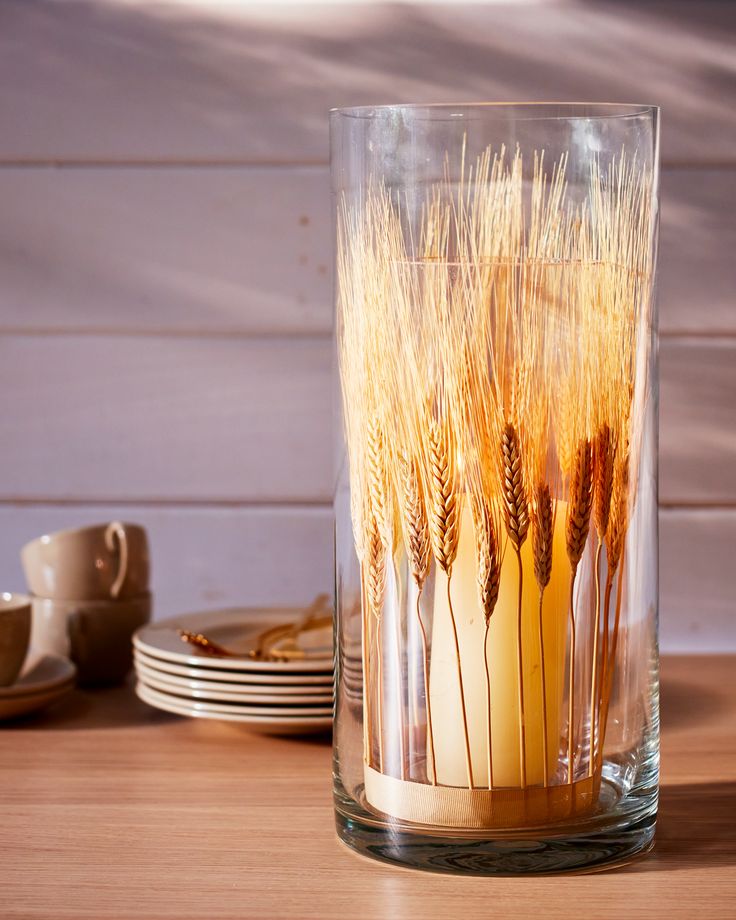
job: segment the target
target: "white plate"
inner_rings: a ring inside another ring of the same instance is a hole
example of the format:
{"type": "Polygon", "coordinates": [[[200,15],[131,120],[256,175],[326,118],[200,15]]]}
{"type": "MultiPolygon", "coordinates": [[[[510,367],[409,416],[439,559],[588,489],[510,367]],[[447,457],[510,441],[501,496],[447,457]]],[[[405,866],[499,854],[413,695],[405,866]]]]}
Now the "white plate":
{"type": "Polygon", "coordinates": [[[276,625],[297,621],[304,615],[301,609],[265,610],[241,608],[233,608],[228,610],[210,611],[179,616],[147,625],[138,630],[133,638],[134,647],[153,657],[192,667],[213,667],[213,657],[183,642],[178,633],[179,629],[204,634],[213,641],[243,654],[243,658],[225,657],[215,658],[217,669],[277,673],[306,673],[325,672],[332,669],[332,627],[327,627],[322,630],[304,633],[300,639],[302,645],[314,654],[321,653],[320,657],[287,662],[258,661],[247,657],[247,652],[256,645],[259,634],[276,625]]]}
{"type": "Polygon", "coordinates": [[[307,686],[324,687],[331,687],[334,680],[333,670],[318,674],[271,674],[259,672],[243,672],[220,670],[213,666],[208,668],[188,667],[153,657],[138,649],[134,649],[134,659],[156,670],[169,674],[192,679],[213,680],[230,683],[276,686],[283,686],[286,693],[286,688],[295,686],[299,688],[307,686]]]}
{"type": "Polygon", "coordinates": [[[73,663],[67,659],[56,655],[39,653],[32,650],[27,657],[18,680],[12,686],[0,688],[0,700],[8,700],[16,697],[25,696],[51,690],[73,680],[76,673],[76,669],[73,663]]]}
{"type": "Polygon", "coordinates": [[[169,699],[178,704],[183,704],[199,711],[218,713],[240,714],[248,716],[263,716],[279,718],[306,717],[324,717],[332,714],[332,705],[306,706],[267,706],[220,702],[201,700],[194,700],[187,696],[167,691],[162,691],[148,685],[146,681],[139,677],[138,682],[142,684],[149,690],[169,699]]]}
{"type": "Polygon", "coordinates": [[[267,687],[262,687],[260,693],[242,692],[242,685],[233,692],[233,685],[229,686],[210,682],[183,681],[177,678],[158,673],[140,664],[136,664],[136,673],[140,680],[150,687],[166,692],[191,699],[241,703],[247,705],[262,705],[295,706],[299,705],[320,706],[332,706],[333,698],[331,693],[324,695],[270,694],[267,687]]]}
{"type": "Polygon", "coordinates": [[[69,680],[65,683],[37,692],[24,695],[18,695],[4,698],[0,700],[0,720],[10,719],[32,713],[44,708],[64,697],[74,689],[74,680],[69,680]]]}
{"type": "Polygon", "coordinates": [[[182,703],[175,698],[158,692],[138,682],[136,686],[136,693],[141,700],[156,708],[182,716],[240,723],[244,724],[253,730],[269,734],[311,734],[330,730],[332,726],[332,716],[292,718],[281,718],[258,716],[251,716],[240,713],[216,713],[198,708],[193,705],[182,703]]]}

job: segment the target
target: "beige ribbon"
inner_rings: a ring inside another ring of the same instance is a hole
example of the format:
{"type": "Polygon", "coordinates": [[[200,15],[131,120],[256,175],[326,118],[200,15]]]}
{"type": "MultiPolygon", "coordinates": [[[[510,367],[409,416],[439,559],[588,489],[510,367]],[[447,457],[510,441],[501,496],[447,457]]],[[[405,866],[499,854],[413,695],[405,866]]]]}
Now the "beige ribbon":
{"type": "Polygon", "coordinates": [[[492,828],[515,828],[545,825],[580,816],[591,811],[595,804],[599,782],[596,777],[587,777],[572,784],[563,784],[544,787],[536,786],[525,789],[474,789],[444,786],[402,780],[383,774],[364,763],[365,792],[368,805],[382,814],[412,823],[457,828],[477,829],[492,828]]]}

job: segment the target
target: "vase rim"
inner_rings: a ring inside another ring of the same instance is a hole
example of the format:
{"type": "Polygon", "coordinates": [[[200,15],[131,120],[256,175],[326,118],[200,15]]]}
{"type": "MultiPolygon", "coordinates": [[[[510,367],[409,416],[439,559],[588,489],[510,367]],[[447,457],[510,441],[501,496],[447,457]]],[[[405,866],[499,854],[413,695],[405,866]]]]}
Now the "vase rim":
{"type": "Polygon", "coordinates": [[[440,117],[444,110],[451,117],[461,118],[480,113],[489,113],[495,110],[508,112],[513,109],[519,109],[518,119],[523,120],[547,120],[554,121],[615,119],[657,116],[660,107],[652,104],[609,102],[528,101],[507,102],[490,101],[450,103],[404,103],[337,107],[330,109],[330,115],[367,119],[394,112],[405,112],[420,117],[424,110],[428,117],[440,117]]]}

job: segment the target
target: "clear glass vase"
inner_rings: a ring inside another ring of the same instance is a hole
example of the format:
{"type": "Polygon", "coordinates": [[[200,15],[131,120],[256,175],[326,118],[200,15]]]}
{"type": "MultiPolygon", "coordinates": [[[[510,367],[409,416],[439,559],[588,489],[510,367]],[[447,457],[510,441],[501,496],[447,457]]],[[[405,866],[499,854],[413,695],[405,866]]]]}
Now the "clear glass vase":
{"type": "Polygon", "coordinates": [[[337,362],[341,389],[336,497],[337,691],[334,758],[337,833],[350,847],[374,858],[423,869],[478,874],[580,870],[624,861],[652,846],[658,787],[657,356],[653,288],[658,206],[658,110],[647,106],[566,104],[352,107],[331,116],[332,174],[337,236],[337,362]]]}

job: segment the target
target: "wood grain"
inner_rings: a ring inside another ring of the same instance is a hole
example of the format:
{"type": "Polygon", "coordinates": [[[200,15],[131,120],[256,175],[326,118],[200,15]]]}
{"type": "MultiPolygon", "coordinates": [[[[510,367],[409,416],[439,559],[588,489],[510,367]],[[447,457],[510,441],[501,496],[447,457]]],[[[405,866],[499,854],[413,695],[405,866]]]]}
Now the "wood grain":
{"type": "Polygon", "coordinates": [[[431,102],[476,99],[526,99],[655,102],[666,112],[663,146],[665,158],[713,162],[736,157],[736,115],[729,96],[733,18],[728,4],[704,0],[697,2],[550,2],[413,4],[329,3],[270,4],[166,2],[151,4],[141,0],[100,5],[84,0],[73,4],[5,2],[0,42],[0,106],[5,129],[0,136],[0,156],[6,160],[96,161],[147,160],[326,161],[328,109],[334,106],[399,101],[431,102]]]}
{"type": "Polygon", "coordinates": [[[660,627],[662,648],[669,652],[694,653],[720,651],[736,652],[736,618],[734,614],[734,599],[736,595],[736,569],[731,562],[736,556],[736,509],[661,509],[659,514],[660,536],[660,627]]]}
{"type": "MultiPolygon", "coordinates": [[[[332,352],[330,339],[262,339],[129,336],[6,336],[0,336],[2,376],[14,399],[0,401],[0,436],[4,444],[0,465],[0,500],[135,501],[328,501],[332,495],[332,352]]],[[[666,339],[661,342],[661,499],[669,504],[736,503],[736,445],[730,433],[736,428],[736,340],[666,339]]]]}
{"type": "Polygon", "coordinates": [[[0,463],[0,495],[13,498],[176,500],[305,501],[331,498],[331,348],[329,340],[210,338],[0,336],[0,367],[6,391],[12,385],[13,398],[0,400],[0,438],[4,446],[0,463]]]}
{"type": "Polygon", "coordinates": [[[706,340],[694,338],[663,340],[660,345],[660,500],[668,504],[697,503],[705,505],[736,505],[736,348],[736,338],[706,340]]]}
{"type": "Polygon", "coordinates": [[[654,917],[731,919],[736,895],[736,849],[731,822],[736,804],[736,741],[732,730],[736,693],[736,658],[665,658],[662,671],[662,788],[657,847],[651,856],[626,868],[600,875],[551,878],[460,879],[393,869],[356,856],[338,842],[334,833],[330,783],[332,753],[327,742],[256,737],[229,725],[181,719],[154,711],[134,699],[130,688],[76,695],[46,715],[2,727],[5,756],[0,759],[0,803],[3,815],[0,861],[4,917],[8,920],[55,917],[59,920],[161,920],[318,918],[324,920],[405,918],[486,920],[489,914],[526,920],[531,916],[569,920],[572,904],[587,920],[654,917]]]}
{"type": "Polygon", "coordinates": [[[331,593],[334,579],[332,513],[329,507],[174,507],[103,505],[99,506],[29,507],[0,506],[0,590],[27,591],[18,553],[25,541],[55,530],[119,519],[143,524],[149,533],[152,557],[152,584],[155,618],[215,607],[272,605],[307,605],[318,593],[331,593]]]}
{"type": "MultiPolygon", "coordinates": [[[[80,167],[74,170],[0,167],[0,275],[0,330],[168,334],[327,333],[332,329],[333,310],[331,280],[332,251],[331,206],[327,168],[199,167],[162,166],[155,168],[80,167]]],[[[662,212],[658,282],[661,333],[736,333],[736,313],[732,308],[732,293],[736,286],[736,263],[730,256],[736,242],[730,226],[736,205],[735,171],[676,169],[662,173],[662,212]]]]}
{"type": "Polygon", "coordinates": [[[657,295],[661,333],[666,335],[681,334],[736,335],[736,311],[732,308],[736,286],[736,261],[728,255],[736,249],[736,230],[733,219],[736,208],[736,170],[670,170],[661,174],[661,213],[657,283],[657,295]]]}
{"type": "Polygon", "coordinates": [[[309,333],[330,331],[332,318],[330,196],[326,169],[194,168],[129,169],[107,168],[68,170],[0,168],[0,273],[4,279],[0,299],[0,329],[70,331],[184,333],[309,333]]]}

